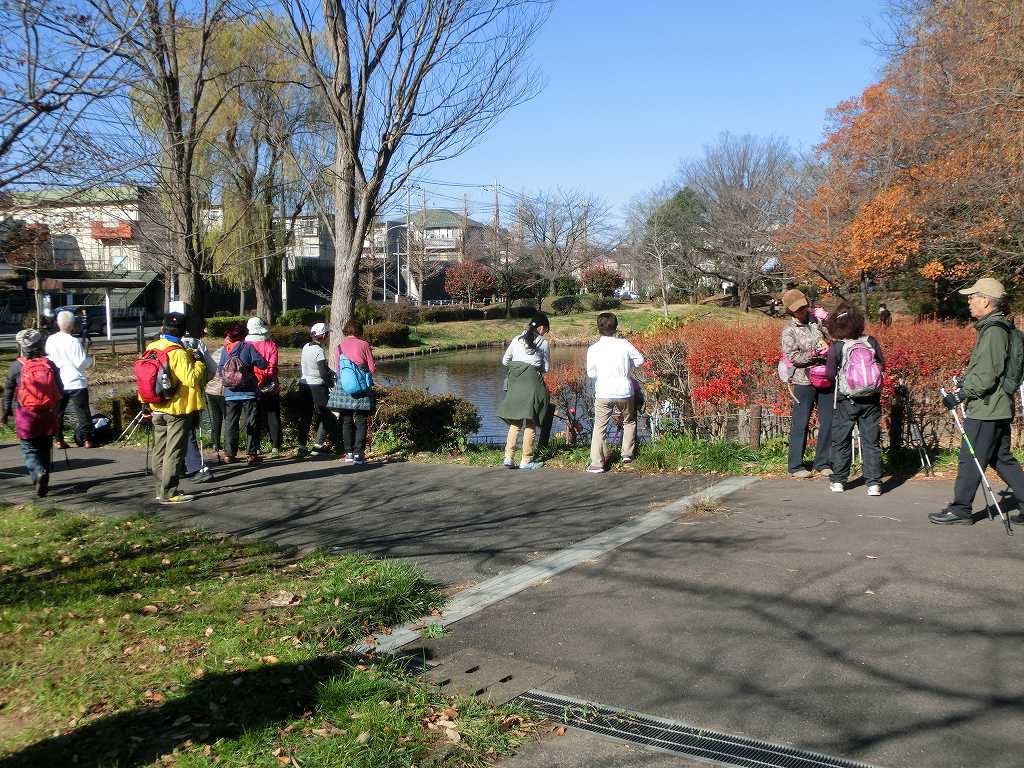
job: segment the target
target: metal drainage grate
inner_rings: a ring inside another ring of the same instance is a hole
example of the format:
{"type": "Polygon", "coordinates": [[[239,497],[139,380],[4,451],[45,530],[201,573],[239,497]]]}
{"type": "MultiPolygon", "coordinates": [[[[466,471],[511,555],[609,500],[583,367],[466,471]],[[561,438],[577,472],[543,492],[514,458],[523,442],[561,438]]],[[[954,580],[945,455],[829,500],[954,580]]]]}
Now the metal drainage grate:
{"type": "Polygon", "coordinates": [[[536,690],[530,690],[513,699],[511,703],[517,703],[553,721],[575,728],[631,743],[726,766],[737,766],[743,768],[872,768],[866,764],[800,749],[689,726],[661,718],[631,712],[536,690]]]}

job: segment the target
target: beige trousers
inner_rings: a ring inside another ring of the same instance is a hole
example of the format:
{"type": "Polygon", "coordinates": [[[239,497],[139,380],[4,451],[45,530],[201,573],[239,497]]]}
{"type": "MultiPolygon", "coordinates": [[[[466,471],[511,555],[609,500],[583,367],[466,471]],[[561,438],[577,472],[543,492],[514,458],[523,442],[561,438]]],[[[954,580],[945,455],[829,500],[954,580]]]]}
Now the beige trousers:
{"type": "Polygon", "coordinates": [[[595,399],[595,416],[591,447],[591,466],[602,466],[608,461],[609,451],[605,438],[609,421],[613,417],[623,416],[623,430],[621,454],[625,458],[632,458],[635,450],[636,420],[635,399],[630,397],[619,399],[595,399]]]}
{"type": "MultiPolygon", "coordinates": [[[[522,463],[528,463],[532,461],[533,455],[533,447],[536,431],[536,425],[534,421],[527,419],[522,422],[522,463]]],[[[505,449],[505,459],[512,459],[514,455],[518,438],[521,428],[519,423],[514,423],[509,425],[508,434],[505,449]]]]}

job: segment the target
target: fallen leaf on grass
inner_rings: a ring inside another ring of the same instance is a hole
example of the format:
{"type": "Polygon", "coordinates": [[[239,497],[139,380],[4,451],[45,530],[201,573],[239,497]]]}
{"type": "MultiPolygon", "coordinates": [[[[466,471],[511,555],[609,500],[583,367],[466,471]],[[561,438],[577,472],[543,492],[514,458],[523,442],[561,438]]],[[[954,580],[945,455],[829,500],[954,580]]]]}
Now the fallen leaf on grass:
{"type": "Polygon", "coordinates": [[[445,728],[445,734],[446,738],[452,743],[457,743],[461,741],[461,736],[458,731],[450,728],[445,728]]]}
{"type": "Polygon", "coordinates": [[[165,701],[165,696],[158,691],[146,690],[142,698],[146,701],[154,703],[161,703],[165,701]]]}
{"type": "Polygon", "coordinates": [[[260,662],[264,664],[277,664],[279,660],[278,657],[272,655],[268,655],[260,658],[260,662]]]}
{"type": "Polygon", "coordinates": [[[279,591],[277,594],[267,600],[266,604],[270,607],[285,607],[301,603],[301,598],[294,594],[286,591],[279,591]]]}
{"type": "Polygon", "coordinates": [[[507,717],[502,720],[499,727],[501,731],[508,731],[523,724],[524,718],[518,715],[513,715],[507,717]]]}
{"type": "Polygon", "coordinates": [[[369,732],[363,731],[355,739],[356,743],[360,744],[364,744],[369,740],[370,736],[369,732]]]}
{"type": "Polygon", "coordinates": [[[159,608],[155,605],[151,604],[146,604],[140,611],[145,615],[154,615],[159,612],[159,608]]]}
{"type": "Polygon", "coordinates": [[[171,561],[170,559],[165,557],[161,561],[161,565],[167,566],[171,565],[171,561]]]}
{"type": "Polygon", "coordinates": [[[206,637],[211,637],[214,633],[214,629],[210,626],[209,626],[205,629],[204,633],[206,637]]]}

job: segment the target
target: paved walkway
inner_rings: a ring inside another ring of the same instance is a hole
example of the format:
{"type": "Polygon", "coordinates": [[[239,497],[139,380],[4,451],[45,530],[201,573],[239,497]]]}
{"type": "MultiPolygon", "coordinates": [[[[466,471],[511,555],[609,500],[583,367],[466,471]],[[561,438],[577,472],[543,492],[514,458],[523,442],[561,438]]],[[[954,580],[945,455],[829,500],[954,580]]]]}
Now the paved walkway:
{"type": "MultiPolygon", "coordinates": [[[[165,520],[308,549],[315,547],[340,551],[359,551],[416,561],[434,581],[457,589],[552,553],[714,482],[709,477],[594,475],[577,472],[522,472],[496,468],[396,463],[343,468],[332,459],[278,460],[253,468],[242,465],[213,467],[217,482],[199,485],[182,481],[181,490],[202,495],[189,505],[167,507],[156,505],[154,479],[144,476],[145,456],[139,449],[70,449],[70,469],[65,464],[63,453],[58,453],[48,499],[63,506],[120,514],[158,513],[165,520]]],[[[0,498],[25,501],[33,498],[18,446],[0,446],[0,498]]]]}
{"type": "MultiPolygon", "coordinates": [[[[1011,539],[997,522],[940,528],[925,520],[951,496],[951,480],[910,481],[873,500],[861,488],[829,495],[823,483],[768,479],[738,491],[723,501],[728,510],[697,519],[681,517],[451,625],[446,636],[408,647],[442,664],[476,659],[505,667],[524,685],[708,728],[784,743],[891,767],[1018,766],[1024,743],[1024,629],[1019,621],[1024,600],[1024,525],[1011,539]]],[[[133,450],[72,451],[72,468],[54,473],[53,501],[123,514],[156,511],[171,520],[295,545],[355,549],[413,559],[440,583],[463,588],[559,552],[715,482],[713,478],[644,477],[401,464],[341,470],[330,461],[277,462],[255,469],[226,467],[195,505],[167,509],[152,504],[152,479],[142,478],[143,455],[133,450]]],[[[512,768],[531,766],[684,766],[692,763],[586,735],[573,734],[527,747],[507,764],[512,768]]],[[[29,498],[17,448],[0,446],[0,494],[7,499],[29,498]]]]}
{"type": "MultiPolygon", "coordinates": [[[[519,662],[541,686],[557,693],[700,726],[892,767],[1019,766],[1024,748],[1024,660],[1021,609],[1024,604],[1024,526],[1012,539],[994,522],[942,528],[927,523],[925,515],[941,506],[952,489],[949,481],[912,481],[878,499],[868,499],[862,487],[841,495],[828,493],[822,482],[762,481],[725,499],[729,511],[709,519],[686,520],[669,525],[455,625],[447,637],[421,644],[422,653],[435,660],[503,657],[509,670],[519,662]]],[[[666,757],[588,736],[575,735],[528,748],[508,766],[671,765],[666,757]]]]}

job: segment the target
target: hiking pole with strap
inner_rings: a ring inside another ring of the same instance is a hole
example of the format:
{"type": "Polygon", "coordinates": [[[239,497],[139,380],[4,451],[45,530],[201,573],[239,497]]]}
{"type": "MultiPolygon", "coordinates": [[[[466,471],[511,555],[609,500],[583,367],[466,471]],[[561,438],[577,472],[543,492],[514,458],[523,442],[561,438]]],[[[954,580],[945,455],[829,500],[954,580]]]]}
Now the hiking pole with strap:
{"type": "MultiPolygon", "coordinates": [[[[986,500],[986,506],[990,497],[1005,526],[1008,535],[1013,535],[1009,520],[1001,508],[982,466],[977,456],[973,445],[960,419],[957,408],[953,407],[950,411],[965,443],[979,472],[984,489],[987,493],[986,500]]],[[[948,393],[944,388],[940,388],[940,393],[944,399],[948,393]]],[[[988,512],[990,519],[994,519],[989,508],[988,512]]]]}
{"type": "Polygon", "coordinates": [[[120,442],[130,440],[141,423],[144,418],[144,410],[140,410],[124,430],[116,442],[120,442]]]}

